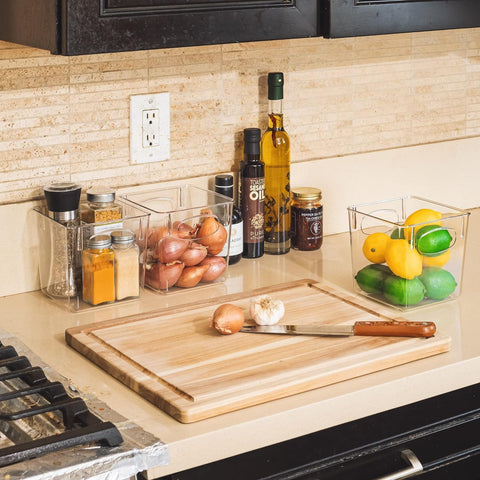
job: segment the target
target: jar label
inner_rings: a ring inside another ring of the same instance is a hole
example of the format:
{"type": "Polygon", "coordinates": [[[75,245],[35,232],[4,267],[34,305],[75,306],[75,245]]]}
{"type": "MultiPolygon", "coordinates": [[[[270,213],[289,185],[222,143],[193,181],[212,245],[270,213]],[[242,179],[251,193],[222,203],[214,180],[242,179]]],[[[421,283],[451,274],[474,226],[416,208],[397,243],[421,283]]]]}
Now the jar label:
{"type": "Polygon", "coordinates": [[[304,209],[293,206],[292,209],[292,227],[291,225],[292,243],[293,247],[302,250],[311,250],[319,248],[321,245],[323,237],[323,207],[319,207],[304,209]]]}
{"type": "Polygon", "coordinates": [[[226,257],[227,254],[228,244],[230,244],[230,248],[229,255],[232,256],[241,254],[243,251],[243,221],[236,223],[232,223],[231,227],[231,231],[219,256],[226,257]]]}

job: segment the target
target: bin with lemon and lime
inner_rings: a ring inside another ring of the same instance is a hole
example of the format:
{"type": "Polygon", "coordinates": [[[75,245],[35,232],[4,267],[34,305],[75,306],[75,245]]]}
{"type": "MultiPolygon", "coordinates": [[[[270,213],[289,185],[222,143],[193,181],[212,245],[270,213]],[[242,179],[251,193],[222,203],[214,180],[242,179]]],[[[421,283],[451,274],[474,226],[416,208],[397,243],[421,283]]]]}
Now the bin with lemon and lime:
{"type": "Polygon", "coordinates": [[[376,301],[404,310],[454,299],[460,295],[465,246],[468,224],[469,212],[453,207],[414,196],[409,196],[384,201],[348,206],[354,290],[376,301]]]}

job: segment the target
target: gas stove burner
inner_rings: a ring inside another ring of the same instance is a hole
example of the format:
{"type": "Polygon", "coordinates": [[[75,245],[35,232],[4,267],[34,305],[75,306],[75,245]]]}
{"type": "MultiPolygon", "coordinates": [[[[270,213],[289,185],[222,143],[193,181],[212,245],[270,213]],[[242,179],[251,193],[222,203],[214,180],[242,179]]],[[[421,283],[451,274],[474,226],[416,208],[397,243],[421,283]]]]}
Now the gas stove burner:
{"type": "Polygon", "coordinates": [[[62,383],[48,381],[41,367],[33,366],[25,356],[19,356],[13,346],[4,346],[0,341],[0,467],[37,457],[44,454],[92,442],[105,446],[113,447],[122,443],[122,436],[113,423],[102,421],[90,411],[82,398],[69,397],[62,383]]]}

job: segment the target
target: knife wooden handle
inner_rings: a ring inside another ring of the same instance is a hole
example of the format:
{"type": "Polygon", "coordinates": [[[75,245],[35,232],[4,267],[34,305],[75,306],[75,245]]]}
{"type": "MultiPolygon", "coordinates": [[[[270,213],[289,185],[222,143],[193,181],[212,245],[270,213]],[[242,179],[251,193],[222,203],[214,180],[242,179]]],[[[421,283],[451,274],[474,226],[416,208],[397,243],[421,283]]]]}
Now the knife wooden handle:
{"type": "Polygon", "coordinates": [[[397,321],[359,321],[354,324],[353,330],[354,335],[367,336],[394,336],[417,337],[429,337],[433,336],[436,330],[436,325],[432,322],[419,322],[397,321]]]}

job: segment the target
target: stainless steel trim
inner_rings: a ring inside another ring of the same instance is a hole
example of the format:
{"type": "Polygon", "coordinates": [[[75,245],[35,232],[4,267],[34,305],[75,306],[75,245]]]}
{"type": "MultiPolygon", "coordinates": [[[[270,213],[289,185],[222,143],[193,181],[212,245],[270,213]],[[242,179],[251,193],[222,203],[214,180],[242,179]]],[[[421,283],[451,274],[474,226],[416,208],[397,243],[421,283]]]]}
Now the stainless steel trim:
{"type": "Polygon", "coordinates": [[[409,449],[405,449],[400,452],[402,458],[410,464],[407,468],[391,474],[377,478],[376,480],[402,480],[422,471],[423,471],[423,466],[416,455],[409,449]]]}
{"type": "Polygon", "coordinates": [[[78,216],[78,210],[74,210],[72,211],[61,211],[63,212],[48,211],[48,216],[54,220],[59,222],[62,223],[67,223],[67,222],[75,220],[78,216]]]}

